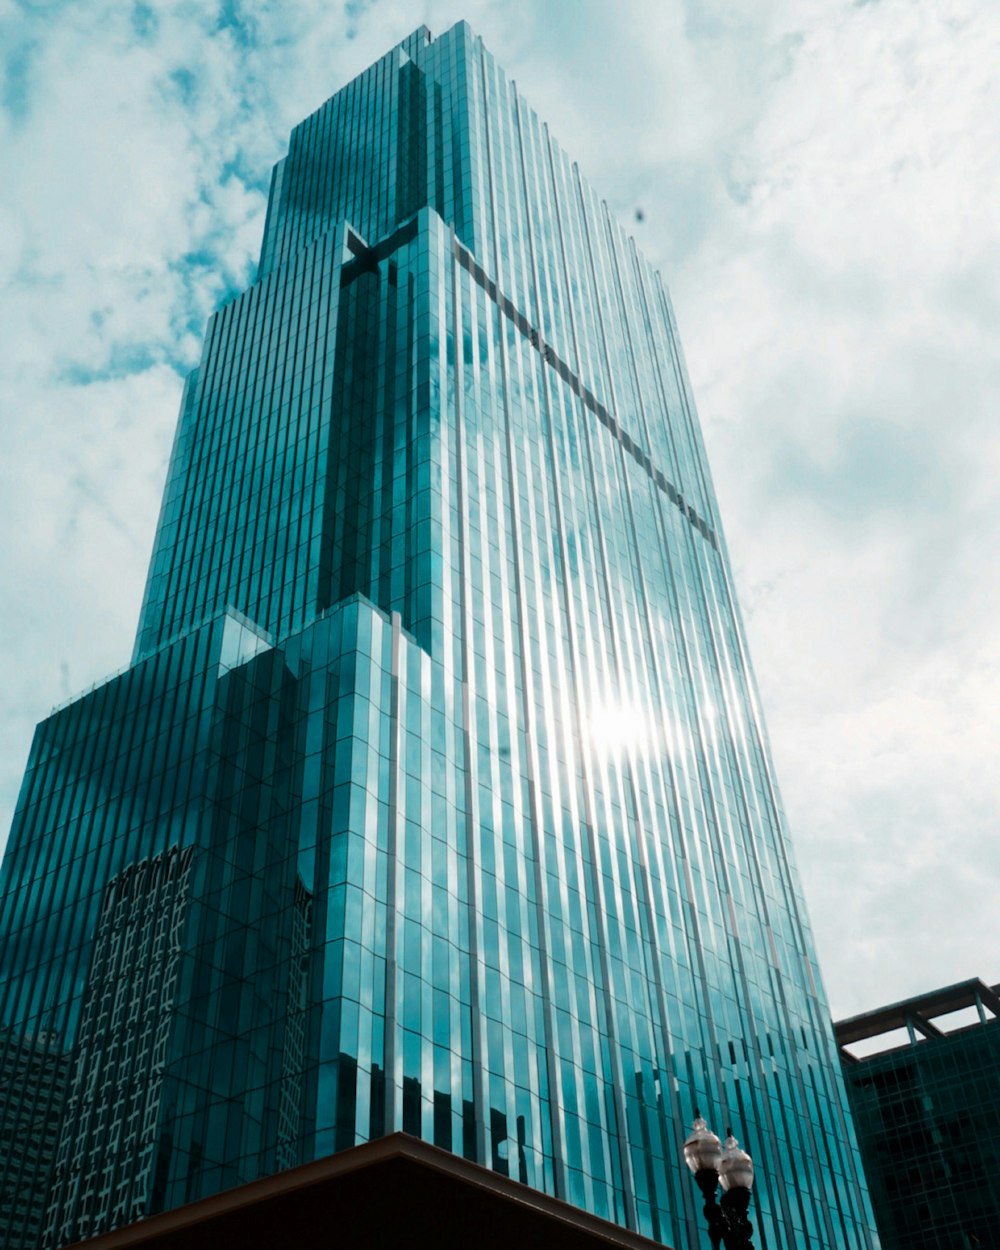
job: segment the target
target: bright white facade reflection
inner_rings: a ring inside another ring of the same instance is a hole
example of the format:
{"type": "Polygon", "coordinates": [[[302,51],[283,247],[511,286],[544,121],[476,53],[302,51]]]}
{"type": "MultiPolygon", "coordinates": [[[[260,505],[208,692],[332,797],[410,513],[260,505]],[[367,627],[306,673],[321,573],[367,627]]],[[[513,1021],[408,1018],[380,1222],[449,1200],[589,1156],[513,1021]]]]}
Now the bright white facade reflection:
{"type": "Polygon", "coordinates": [[[658,755],[669,750],[667,729],[664,724],[656,720],[645,705],[638,700],[622,701],[610,700],[593,706],[588,712],[585,721],[585,740],[593,752],[600,758],[617,761],[628,755],[658,755]]]}

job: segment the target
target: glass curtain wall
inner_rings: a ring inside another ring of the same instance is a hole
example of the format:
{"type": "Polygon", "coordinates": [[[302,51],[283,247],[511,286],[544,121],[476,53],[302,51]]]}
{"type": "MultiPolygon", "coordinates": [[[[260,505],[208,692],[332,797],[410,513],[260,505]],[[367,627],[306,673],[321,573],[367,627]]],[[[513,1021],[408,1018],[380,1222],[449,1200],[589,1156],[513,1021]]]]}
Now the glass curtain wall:
{"type": "Polygon", "coordinates": [[[698,1244],[701,1204],[678,1156],[695,1104],[718,1126],[731,1122],[758,1163],[755,1214],[762,1246],[856,1250],[876,1244],[825,1002],[779,801],[697,419],[666,287],[477,38],[461,23],[435,40],[422,28],[300,124],[274,173],[257,281],[210,320],[201,362],[187,382],[131,667],[39,725],[1,877],[0,1044],[10,1066],[43,1052],[37,1076],[8,1086],[9,1116],[38,1147],[7,1152],[3,1194],[31,1193],[30,1203],[0,1205],[10,1247],[54,1246],[401,1129],[678,1248],[698,1244]]]}

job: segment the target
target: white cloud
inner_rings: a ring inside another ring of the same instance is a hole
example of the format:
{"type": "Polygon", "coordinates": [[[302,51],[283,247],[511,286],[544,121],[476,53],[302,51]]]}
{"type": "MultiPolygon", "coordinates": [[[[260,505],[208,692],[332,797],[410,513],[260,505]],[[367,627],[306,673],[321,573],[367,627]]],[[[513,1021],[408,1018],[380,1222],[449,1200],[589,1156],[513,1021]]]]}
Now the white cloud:
{"type": "Polygon", "coordinates": [[[966,976],[1000,973],[955,914],[989,925],[988,899],[1000,875],[995,835],[1000,789],[997,777],[998,591],[991,569],[1000,531],[994,485],[1000,446],[994,411],[1000,380],[995,292],[1000,268],[991,208],[1000,195],[995,133],[1000,101],[993,78],[1000,28],[991,11],[970,5],[933,6],[885,2],[864,7],[817,5],[791,47],[789,71],[774,84],[741,159],[747,200],[720,214],[701,252],[675,279],[679,312],[723,504],[786,800],[835,1010],[844,1013],[966,976]]]}
{"type": "Polygon", "coordinates": [[[2,374],[0,378],[0,529],[8,539],[0,547],[0,608],[5,649],[0,820],[5,832],[33,723],[58,701],[127,661],[183,372],[197,361],[203,321],[226,290],[247,282],[265,202],[259,188],[221,171],[241,151],[239,75],[231,41],[212,31],[212,11],[196,6],[164,6],[146,34],[138,33],[130,9],[114,3],[62,7],[58,14],[22,11],[5,41],[3,136],[5,175],[0,193],[0,246],[2,374]],[[191,74],[198,87],[189,97],[177,86],[176,75],[191,74]]]}

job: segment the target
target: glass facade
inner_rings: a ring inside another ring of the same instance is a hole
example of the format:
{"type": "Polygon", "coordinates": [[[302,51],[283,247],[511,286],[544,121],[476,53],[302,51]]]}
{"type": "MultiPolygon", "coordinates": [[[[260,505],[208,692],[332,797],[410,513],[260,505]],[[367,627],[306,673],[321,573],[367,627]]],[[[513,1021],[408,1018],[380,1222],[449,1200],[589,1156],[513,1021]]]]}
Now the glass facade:
{"type": "Polygon", "coordinates": [[[436,39],[421,28],[300,124],[273,176],[258,280],[210,320],[200,364],[187,381],[131,667],[38,726],[2,873],[0,1041],[14,1067],[43,1045],[47,1074],[9,1087],[7,1115],[39,1134],[38,1148],[3,1160],[35,1205],[4,1215],[9,1247],[53,1246],[400,1129],[678,1248],[699,1244],[700,1203],[678,1153],[695,1105],[719,1125],[731,1122],[756,1159],[755,1221],[763,1247],[853,1250],[876,1244],[798,879],[790,855],[714,496],[666,287],[464,22],[436,39]]]}

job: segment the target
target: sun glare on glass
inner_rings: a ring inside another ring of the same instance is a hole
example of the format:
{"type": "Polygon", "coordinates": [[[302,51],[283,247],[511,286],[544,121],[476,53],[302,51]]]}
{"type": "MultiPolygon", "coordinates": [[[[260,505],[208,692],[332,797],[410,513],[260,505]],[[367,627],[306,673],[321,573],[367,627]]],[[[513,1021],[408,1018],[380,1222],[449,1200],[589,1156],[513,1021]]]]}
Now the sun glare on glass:
{"type": "Polygon", "coordinates": [[[650,711],[637,700],[608,700],[594,703],[585,717],[584,728],[584,743],[598,756],[605,759],[615,759],[638,752],[659,752],[665,749],[667,737],[662,726],[655,720],[650,711]]]}

